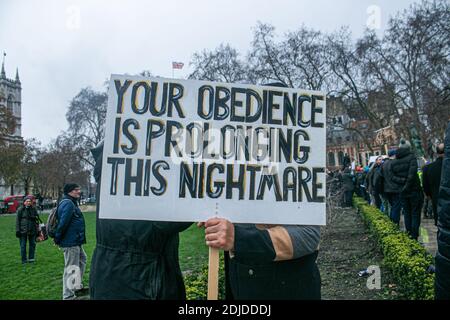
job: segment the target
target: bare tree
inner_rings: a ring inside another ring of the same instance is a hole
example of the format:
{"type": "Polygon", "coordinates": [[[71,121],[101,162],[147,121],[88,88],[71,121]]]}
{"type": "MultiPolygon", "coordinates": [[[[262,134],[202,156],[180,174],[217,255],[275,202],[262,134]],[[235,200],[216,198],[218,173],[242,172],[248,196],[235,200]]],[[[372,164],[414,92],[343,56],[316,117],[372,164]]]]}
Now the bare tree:
{"type": "Polygon", "coordinates": [[[379,39],[373,34],[368,34],[361,42],[361,48],[365,48],[368,59],[366,59],[367,73],[372,75],[371,79],[377,85],[392,88],[393,102],[402,106],[401,114],[397,114],[397,118],[402,120],[401,127],[403,132],[409,139],[413,139],[417,130],[426,150],[428,141],[432,138],[442,135],[445,127],[441,120],[446,121],[450,118],[449,104],[450,59],[450,30],[448,22],[450,18],[450,4],[444,0],[436,0],[431,2],[424,1],[418,4],[414,4],[402,13],[390,19],[388,28],[383,38],[379,39]]]}
{"type": "Polygon", "coordinates": [[[304,26],[300,27],[297,31],[289,32],[281,39],[277,41],[274,27],[268,24],[258,23],[254,33],[254,37],[248,59],[250,66],[250,72],[249,77],[254,83],[267,82],[280,82],[292,88],[302,88],[314,90],[325,90],[327,86],[326,80],[329,72],[325,54],[326,39],[321,32],[309,29],[304,26]]]}
{"type": "Polygon", "coordinates": [[[35,176],[36,168],[37,158],[40,152],[40,143],[37,139],[31,138],[33,139],[26,140],[24,144],[23,153],[23,158],[21,162],[21,176],[24,186],[25,194],[30,194],[30,187],[35,176]]]}
{"type": "Polygon", "coordinates": [[[0,163],[0,178],[2,178],[5,184],[11,188],[10,193],[14,195],[14,185],[20,180],[21,176],[21,165],[24,153],[24,148],[22,144],[12,144],[8,146],[4,146],[0,147],[1,160],[0,163]]]}
{"type": "Polygon", "coordinates": [[[35,187],[42,195],[47,196],[56,192],[61,195],[64,184],[70,182],[78,183],[82,186],[87,186],[89,182],[89,171],[85,169],[80,158],[78,150],[74,147],[75,143],[68,135],[60,135],[57,139],[44,150],[41,150],[36,157],[36,165],[34,177],[35,187]]]}
{"type": "Polygon", "coordinates": [[[81,90],[73,99],[66,114],[67,121],[69,122],[69,126],[68,135],[70,136],[70,140],[73,141],[79,154],[80,159],[84,161],[87,165],[93,167],[94,163],[89,151],[90,149],[94,147],[103,139],[104,135],[105,124],[107,104],[107,92],[97,92],[88,87],[81,90]]]}
{"type": "Polygon", "coordinates": [[[234,82],[246,82],[247,80],[246,64],[239,59],[239,53],[229,45],[221,44],[219,47],[212,51],[205,50],[200,53],[195,53],[190,63],[195,70],[189,75],[189,79],[216,81],[233,83],[234,82]]]}

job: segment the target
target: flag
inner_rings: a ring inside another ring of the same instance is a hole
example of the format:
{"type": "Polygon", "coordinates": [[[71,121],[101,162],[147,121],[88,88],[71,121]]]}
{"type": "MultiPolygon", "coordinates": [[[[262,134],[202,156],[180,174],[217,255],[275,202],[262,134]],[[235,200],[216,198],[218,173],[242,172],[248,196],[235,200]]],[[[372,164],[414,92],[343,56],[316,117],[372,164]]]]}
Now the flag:
{"type": "Polygon", "coordinates": [[[184,63],[180,62],[172,62],[172,68],[175,69],[182,69],[184,65],[184,63]]]}

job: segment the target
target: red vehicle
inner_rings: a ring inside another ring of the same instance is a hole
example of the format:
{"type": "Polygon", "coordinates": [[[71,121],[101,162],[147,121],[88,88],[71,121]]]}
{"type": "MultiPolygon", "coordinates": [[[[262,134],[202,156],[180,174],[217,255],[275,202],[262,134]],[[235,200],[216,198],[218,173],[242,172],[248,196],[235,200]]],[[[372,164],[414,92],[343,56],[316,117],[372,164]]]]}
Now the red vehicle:
{"type": "MultiPolygon", "coordinates": [[[[22,200],[23,202],[24,195],[11,195],[13,196],[8,196],[4,198],[4,205],[6,208],[6,213],[15,213],[19,207],[23,204],[22,200]]],[[[36,199],[34,196],[30,195],[29,196],[33,198],[33,205],[36,205],[36,199]]]]}

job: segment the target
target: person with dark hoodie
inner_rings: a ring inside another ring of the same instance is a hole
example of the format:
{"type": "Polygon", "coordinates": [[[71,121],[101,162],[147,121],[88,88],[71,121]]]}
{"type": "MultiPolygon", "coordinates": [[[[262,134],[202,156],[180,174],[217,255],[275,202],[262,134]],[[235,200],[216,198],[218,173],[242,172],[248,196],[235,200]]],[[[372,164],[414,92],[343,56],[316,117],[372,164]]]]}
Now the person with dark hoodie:
{"type": "Polygon", "coordinates": [[[438,215],[438,227],[437,242],[438,248],[435,259],[435,299],[442,300],[450,300],[450,120],[446,129],[446,135],[444,145],[444,156],[442,162],[442,173],[438,197],[437,209],[438,215]]]}
{"type": "Polygon", "coordinates": [[[185,288],[178,258],[179,238],[179,233],[189,227],[193,223],[127,220],[115,219],[99,219],[102,162],[103,148],[103,143],[90,151],[95,159],[94,176],[97,183],[96,234],[97,241],[92,259],[89,284],[91,299],[112,299],[135,300],[140,299],[159,300],[163,299],[178,300],[186,299],[185,288]]]}
{"type": "Polygon", "coordinates": [[[418,174],[417,173],[418,167],[417,158],[411,150],[411,146],[409,142],[401,138],[401,141],[396,153],[396,159],[391,160],[392,175],[391,180],[396,184],[401,185],[400,194],[400,200],[404,214],[405,228],[410,237],[417,240],[419,235],[419,230],[421,218],[421,211],[423,203],[423,193],[418,174]]]}
{"type": "Polygon", "coordinates": [[[36,237],[37,233],[36,226],[39,220],[39,216],[37,210],[32,204],[32,197],[27,196],[23,198],[23,205],[18,209],[16,217],[16,236],[20,241],[20,250],[21,254],[22,264],[35,262],[35,257],[36,237]],[[27,260],[27,239],[29,244],[29,255],[27,260]]]}

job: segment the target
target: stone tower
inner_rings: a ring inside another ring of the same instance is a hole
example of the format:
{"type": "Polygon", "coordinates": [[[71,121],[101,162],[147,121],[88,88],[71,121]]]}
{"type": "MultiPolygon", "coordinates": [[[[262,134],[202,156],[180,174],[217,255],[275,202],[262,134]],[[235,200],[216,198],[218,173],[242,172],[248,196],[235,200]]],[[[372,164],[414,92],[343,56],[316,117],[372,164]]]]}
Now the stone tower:
{"type": "Polygon", "coordinates": [[[19,77],[18,68],[16,71],[15,79],[11,79],[7,78],[5,70],[5,55],[4,53],[0,75],[0,106],[7,107],[9,111],[11,111],[14,116],[16,120],[16,128],[14,133],[12,133],[6,137],[7,143],[22,143],[23,139],[21,133],[21,83],[19,77]]]}
{"type": "MultiPolygon", "coordinates": [[[[5,68],[5,54],[3,54],[3,59],[0,74],[0,107],[5,107],[14,115],[16,124],[15,131],[6,135],[2,135],[2,144],[4,143],[7,147],[13,144],[23,144],[24,142],[21,133],[21,84],[17,68],[16,71],[15,79],[11,79],[7,78],[5,68]]],[[[24,187],[22,181],[18,181],[12,185],[6,185],[1,176],[0,179],[0,199],[3,199],[5,196],[15,194],[24,194],[24,187]]],[[[5,126],[4,119],[0,119],[0,126],[5,126]]]]}

